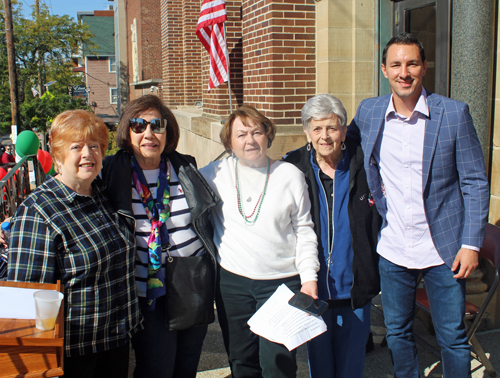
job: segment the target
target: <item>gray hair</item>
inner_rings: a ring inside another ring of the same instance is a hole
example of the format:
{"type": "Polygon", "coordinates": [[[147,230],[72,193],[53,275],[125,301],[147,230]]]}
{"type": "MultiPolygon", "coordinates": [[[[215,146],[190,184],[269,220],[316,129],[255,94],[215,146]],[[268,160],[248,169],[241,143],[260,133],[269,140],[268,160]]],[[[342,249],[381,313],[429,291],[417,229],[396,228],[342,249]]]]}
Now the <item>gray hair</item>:
{"type": "Polygon", "coordinates": [[[318,120],[328,118],[335,114],[338,118],[339,123],[341,127],[346,127],[347,119],[346,111],[341,101],[337,98],[330,94],[319,94],[309,99],[303,107],[301,113],[303,127],[305,131],[309,130],[310,123],[312,119],[318,120]]]}

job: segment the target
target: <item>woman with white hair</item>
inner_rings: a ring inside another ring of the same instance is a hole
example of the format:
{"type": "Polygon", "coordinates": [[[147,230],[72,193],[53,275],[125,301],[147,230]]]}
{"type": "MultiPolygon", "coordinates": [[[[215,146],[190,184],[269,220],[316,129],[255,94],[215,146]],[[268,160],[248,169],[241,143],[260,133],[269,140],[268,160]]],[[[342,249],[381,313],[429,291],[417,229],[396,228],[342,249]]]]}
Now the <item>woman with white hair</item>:
{"type": "Polygon", "coordinates": [[[305,146],[289,153],[284,159],[298,167],[305,175],[311,203],[311,214],[318,240],[318,252],[320,263],[320,270],[318,274],[318,297],[330,304],[323,316],[329,330],[307,343],[311,378],[361,378],[364,367],[365,348],[370,330],[370,301],[380,290],[377,262],[376,243],[381,221],[370,194],[363,165],[363,155],[360,144],[347,135],[346,112],[340,100],[330,94],[319,94],[308,100],[302,110],[302,122],[308,142],[305,146]]]}

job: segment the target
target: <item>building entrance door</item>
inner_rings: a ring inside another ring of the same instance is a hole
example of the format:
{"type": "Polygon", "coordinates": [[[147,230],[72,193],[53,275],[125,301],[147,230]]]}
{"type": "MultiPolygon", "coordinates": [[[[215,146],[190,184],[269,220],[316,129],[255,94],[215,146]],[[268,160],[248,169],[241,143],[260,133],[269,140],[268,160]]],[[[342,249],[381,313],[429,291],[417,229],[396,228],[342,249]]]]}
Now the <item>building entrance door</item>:
{"type": "Polygon", "coordinates": [[[440,94],[444,96],[449,96],[450,29],[450,14],[451,0],[406,0],[395,2],[393,6],[393,35],[395,36],[404,31],[411,33],[421,42],[425,50],[427,62],[427,72],[423,82],[424,87],[432,92],[440,94]]]}

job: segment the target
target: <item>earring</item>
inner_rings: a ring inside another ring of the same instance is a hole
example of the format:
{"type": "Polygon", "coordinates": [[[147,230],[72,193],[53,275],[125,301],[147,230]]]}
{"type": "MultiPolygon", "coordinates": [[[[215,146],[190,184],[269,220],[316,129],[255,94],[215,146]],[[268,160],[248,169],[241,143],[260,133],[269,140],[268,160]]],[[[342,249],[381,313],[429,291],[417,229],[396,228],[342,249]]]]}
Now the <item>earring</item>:
{"type": "Polygon", "coordinates": [[[310,151],[311,149],[311,144],[309,141],[306,146],[307,151],[310,151]]]}
{"type": "Polygon", "coordinates": [[[344,142],[342,140],[341,146],[341,150],[345,150],[346,148],[346,146],[344,142]]]}

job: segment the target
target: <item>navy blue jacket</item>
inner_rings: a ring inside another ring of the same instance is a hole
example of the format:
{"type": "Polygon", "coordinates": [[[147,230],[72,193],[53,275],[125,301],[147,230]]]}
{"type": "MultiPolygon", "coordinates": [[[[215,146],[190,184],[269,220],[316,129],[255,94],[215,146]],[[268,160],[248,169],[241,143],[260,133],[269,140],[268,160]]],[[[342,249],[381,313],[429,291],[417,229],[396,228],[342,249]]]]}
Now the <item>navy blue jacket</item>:
{"type": "MultiPolygon", "coordinates": [[[[351,304],[353,309],[362,307],[380,292],[380,281],[378,271],[378,255],[376,251],[377,240],[382,220],[371,200],[363,164],[363,153],[358,142],[348,137],[346,141],[347,150],[350,157],[349,170],[349,189],[348,212],[350,228],[352,239],[353,258],[352,265],[353,280],[350,292],[351,304]]],[[[287,154],[284,160],[297,166],[305,175],[311,202],[311,214],[318,240],[318,246],[321,270],[326,269],[324,259],[325,253],[329,248],[327,239],[322,235],[320,218],[324,212],[328,212],[326,207],[320,205],[320,190],[310,158],[310,153],[305,146],[287,154]]],[[[331,283],[326,281],[332,279],[331,275],[327,275],[320,272],[318,279],[318,288],[320,292],[325,292],[331,283]]]]}

